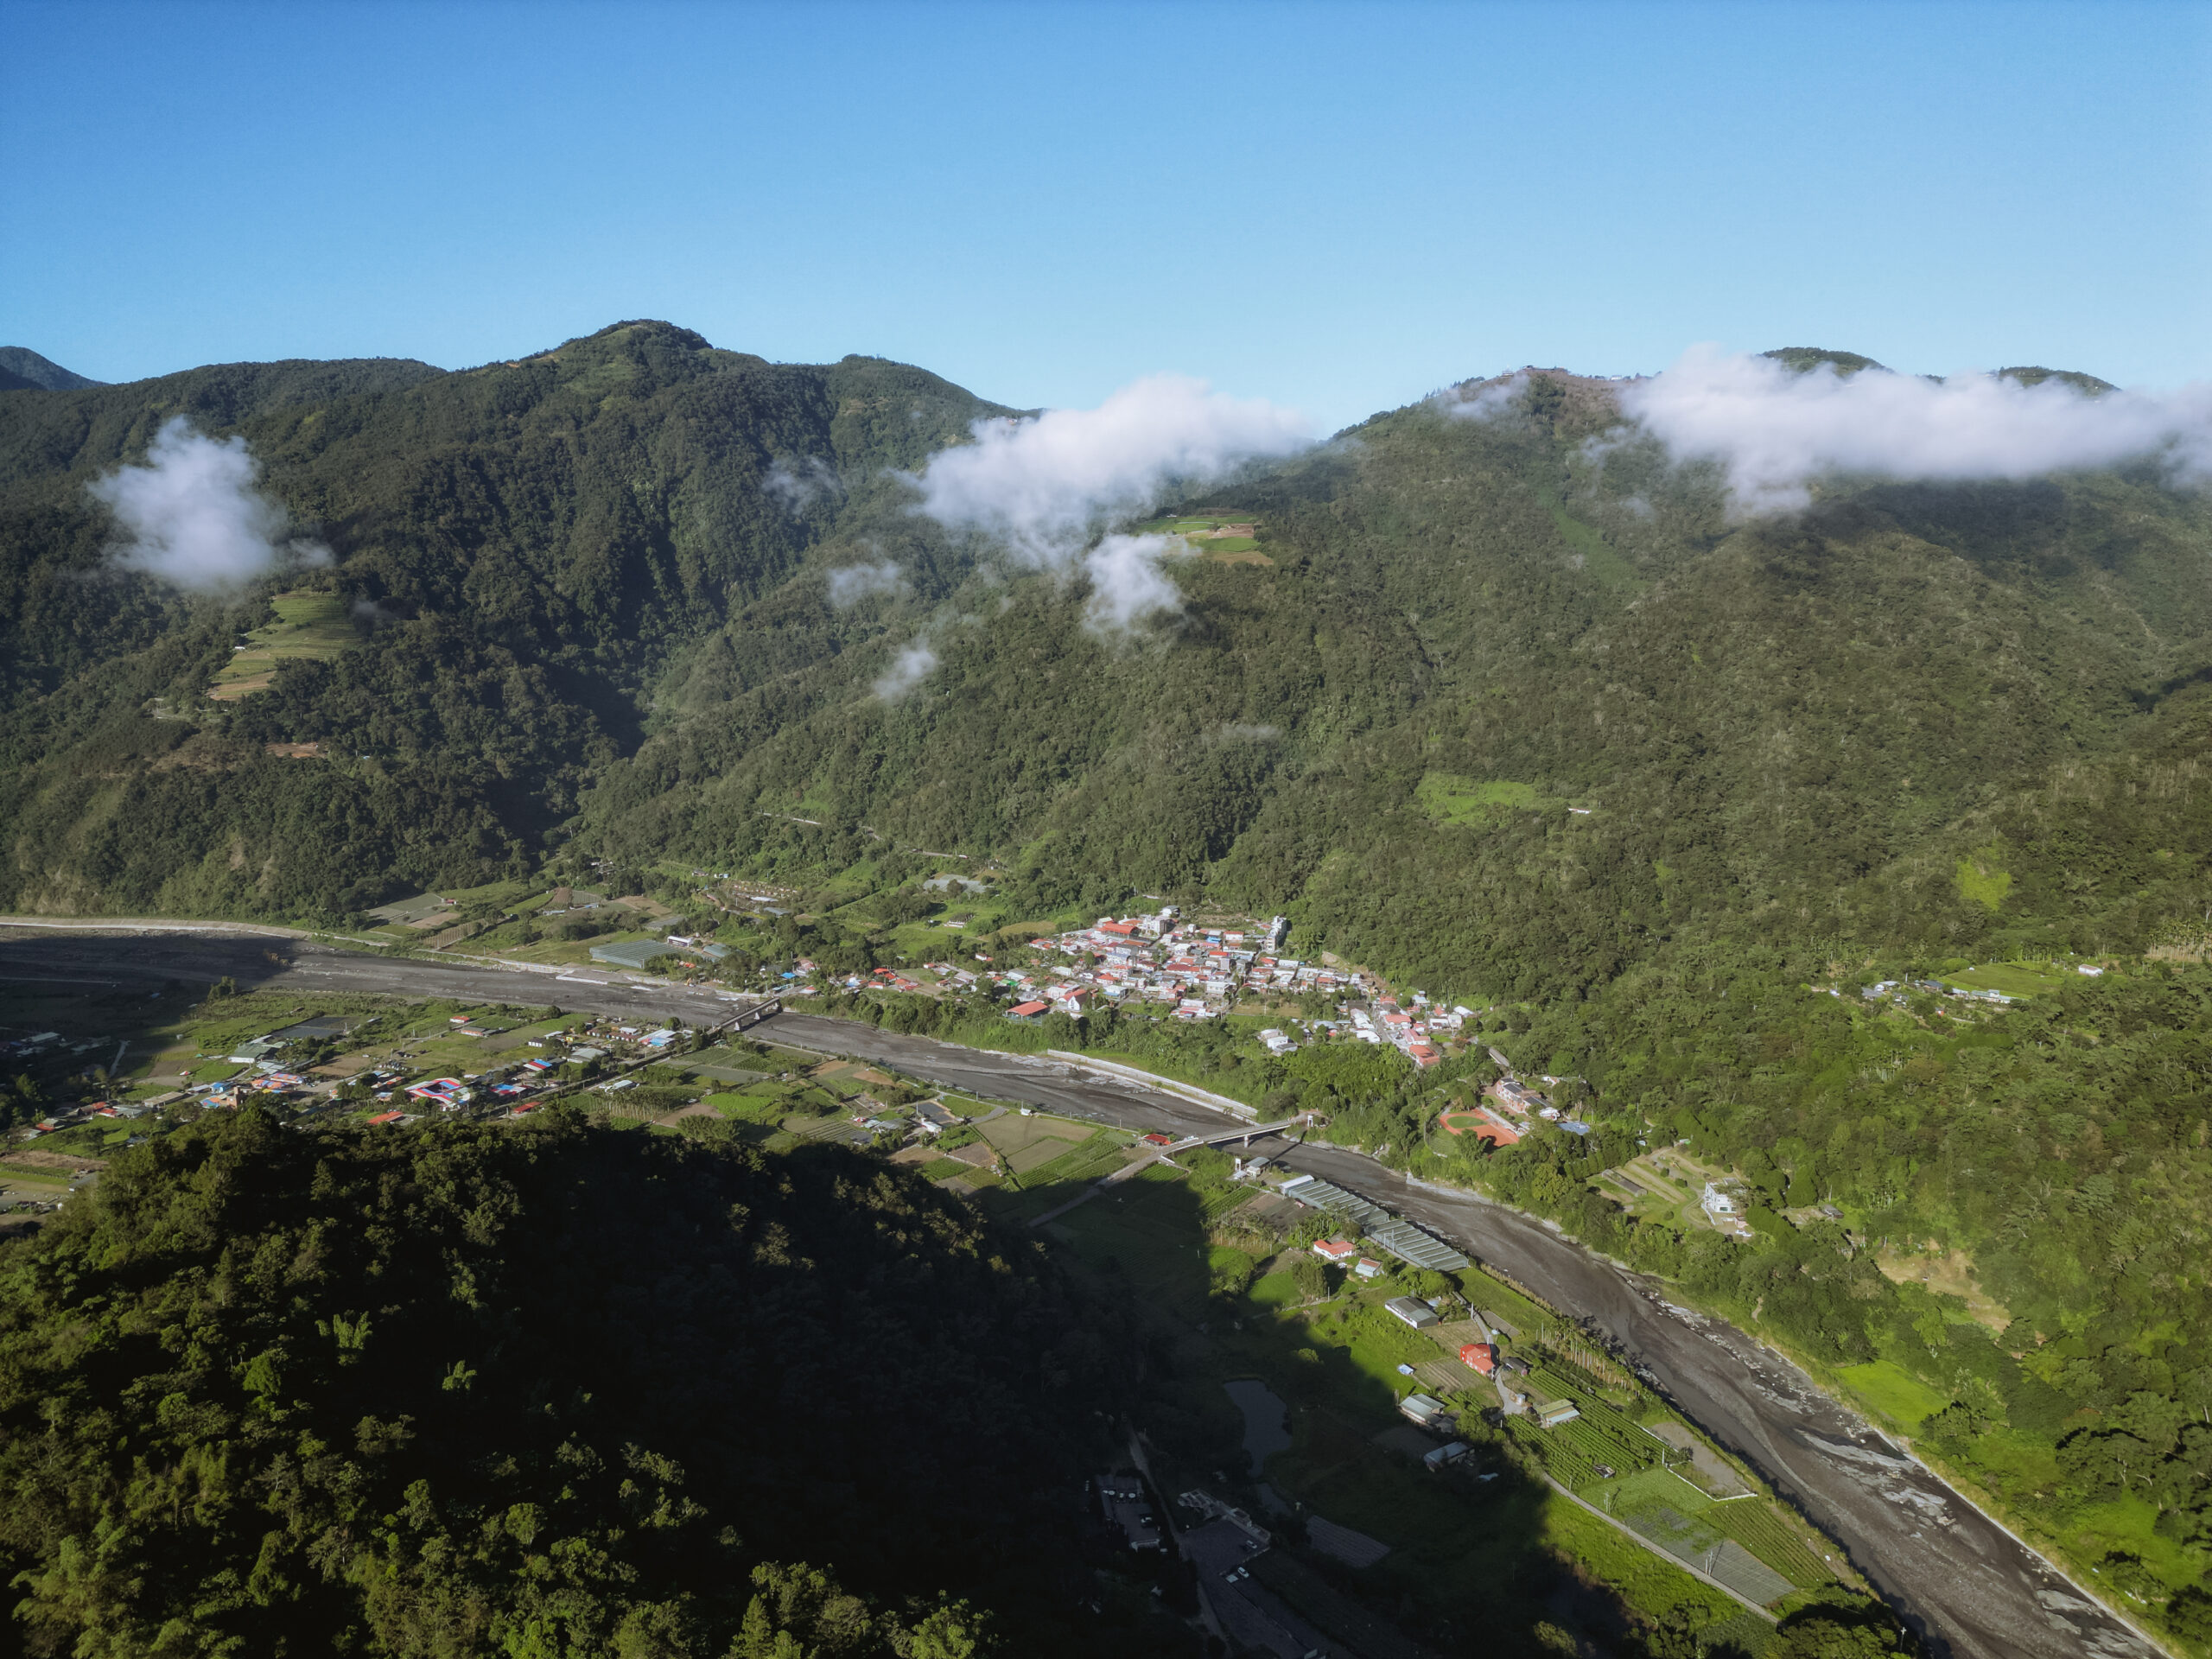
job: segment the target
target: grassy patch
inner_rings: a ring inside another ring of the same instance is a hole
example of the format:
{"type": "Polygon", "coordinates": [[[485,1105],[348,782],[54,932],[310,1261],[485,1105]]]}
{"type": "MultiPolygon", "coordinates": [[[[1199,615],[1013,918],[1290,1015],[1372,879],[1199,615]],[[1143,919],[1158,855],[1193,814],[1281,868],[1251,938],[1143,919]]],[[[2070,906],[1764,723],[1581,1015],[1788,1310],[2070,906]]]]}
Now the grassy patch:
{"type": "Polygon", "coordinates": [[[1551,517],[1561,537],[1580,558],[1581,569],[1609,587],[1634,590],[1644,585],[1632,565],[1616,550],[1596,529],[1573,518],[1558,503],[1548,503],[1551,517]]]}
{"type": "Polygon", "coordinates": [[[1961,897],[1994,913],[2000,909],[2012,885],[2012,875],[2001,868],[2002,849],[1993,844],[1976,849],[1956,861],[1955,881],[1961,897]]]}
{"type": "Polygon", "coordinates": [[[1732,1618],[1742,1610],[1738,1604],[1564,1498],[1552,1493],[1542,1514],[1543,1541],[1575,1560],[1639,1610],[1655,1618],[1687,1603],[1713,1624],[1732,1618]]]}
{"type": "Polygon", "coordinates": [[[1842,1368],[1835,1374],[1848,1385],[1856,1402],[1908,1434],[1916,1431],[1923,1419],[1948,1405],[1948,1399],[1888,1360],[1878,1360],[1868,1363],[1842,1368]]]}
{"type": "Polygon", "coordinates": [[[1506,780],[1479,780],[1459,774],[1433,772],[1425,774],[1415,789],[1416,800],[1432,818],[1442,823],[1459,825],[1486,823],[1513,810],[1535,809],[1541,800],[1533,785],[1506,780]]]}
{"type": "Polygon", "coordinates": [[[1959,974],[1942,976],[1945,982],[1971,988],[1993,989],[2019,998],[2050,995],[2068,980],[2080,978],[2069,965],[2060,963],[2004,963],[1980,965],[1959,974]]]}

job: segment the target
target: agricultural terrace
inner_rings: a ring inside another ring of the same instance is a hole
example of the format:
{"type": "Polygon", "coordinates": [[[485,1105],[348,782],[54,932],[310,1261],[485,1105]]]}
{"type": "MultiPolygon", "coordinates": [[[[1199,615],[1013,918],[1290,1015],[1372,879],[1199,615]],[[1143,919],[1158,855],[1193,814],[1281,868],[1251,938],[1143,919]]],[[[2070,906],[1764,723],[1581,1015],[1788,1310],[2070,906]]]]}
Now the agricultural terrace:
{"type": "Polygon", "coordinates": [[[277,620],[251,631],[214,678],[208,695],[218,701],[235,701],[269,688],[277,668],[287,660],[330,660],[359,642],[346,599],[332,592],[304,591],[278,595],[270,600],[277,620]]]}

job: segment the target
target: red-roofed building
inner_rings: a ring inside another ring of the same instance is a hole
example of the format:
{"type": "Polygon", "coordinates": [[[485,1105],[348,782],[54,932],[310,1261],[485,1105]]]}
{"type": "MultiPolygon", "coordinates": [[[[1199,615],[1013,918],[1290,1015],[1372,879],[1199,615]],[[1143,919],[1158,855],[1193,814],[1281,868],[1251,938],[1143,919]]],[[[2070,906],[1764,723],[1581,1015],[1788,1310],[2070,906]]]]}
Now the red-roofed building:
{"type": "Polygon", "coordinates": [[[1492,1375],[1497,1368],[1497,1355],[1495,1346],[1488,1343],[1469,1343],[1459,1348],[1459,1357],[1462,1362],[1480,1374],[1485,1376],[1492,1375]]]}
{"type": "Polygon", "coordinates": [[[1022,1023],[1036,1023],[1049,1011],[1050,1004],[1041,1001],[1030,1001],[1014,1005],[1007,1011],[1006,1018],[1022,1023]]]}
{"type": "Polygon", "coordinates": [[[1351,1242],[1340,1238],[1315,1242],[1312,1248],[1313,1253],[1325,1261],[1339,1265],[1347,1264],[1357,1257],[1357,1248],[1351,1242]]]}
{"type": "Polygon", "coordinates": [[[404,1116],[404,1112],[395,1109],[373,1116],[365,1121],[372,1126],[389,1124],[401,1120],[404,1116]]]}
{"type": "Polygon", "coordinates": [[[1157,1132],[1151,1132],[1141,1137],[1146,1143],[1163,1147],[1173,1144],[1173,1138],[1167,1135],[1157,1132]]]}

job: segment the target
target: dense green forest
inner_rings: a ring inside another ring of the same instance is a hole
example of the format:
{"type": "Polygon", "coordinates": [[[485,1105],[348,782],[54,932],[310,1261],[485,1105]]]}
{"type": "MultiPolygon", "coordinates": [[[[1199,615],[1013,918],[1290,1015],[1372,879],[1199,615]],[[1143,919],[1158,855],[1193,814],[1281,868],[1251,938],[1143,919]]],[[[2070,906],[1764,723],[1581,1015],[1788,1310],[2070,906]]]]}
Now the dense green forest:
{"type": "MultiPolygon", "coordinates": [[[[861,358],[821,368],[771,365],[659,324],[622,325],[535,358],[456,374],[396,361],[225,365],[121,387],[0,394],[0,629],[2,908],[341,917],[404,889],[531,868],[572,817],[588,785],[634,748],[670,655],[790,580],[835,520],[912,542],[921,537],[882,471],[912,466],[995,409],[922,372],[861,358]],[[239,596],[185,596],[105,563],[109,519],[86,490],[181,415],[207,434],[245,436],[295,525],[327,547],[332,559],[239,596]],[[283,664],[268,690],[231,704],[204,698],[242,631],[268,620],[267,591],[279,584],[336,592],[359,636],[352,650],[283,664]],[[268,753],[272,741],[323,743],[331,762],[302,767],[268,753]]],[[[869,635],[830,626],[788,649],[832,653],[869,635]]],[[[749,671],[777,674],[773,654],[749,671]]]]}
{"type": "Polygon", "coordinates": [[[589,1128],[569,1116],[521,1131],[488,1126],[385,1135],[297,1132],[255,1110],[212,1116],[118,1157],[94,1193],[0,1259],[0,1564],[16,1585],[0,1644],[41,1653],[737,1656],[829,1653],[951,1659],[982,1651],[1116,1652],[1113,1626],[1074,1611],[1094,1592],[1080,1538],[1089,1459],[1113,1454],[1106,1408],[1127,1389],[1133,1350],[1113,1306],[1095,1301],[1027,1236],[999,1230],[918,1179],[838,1148],[772,1158],[734,1145],[589,1128]]]}

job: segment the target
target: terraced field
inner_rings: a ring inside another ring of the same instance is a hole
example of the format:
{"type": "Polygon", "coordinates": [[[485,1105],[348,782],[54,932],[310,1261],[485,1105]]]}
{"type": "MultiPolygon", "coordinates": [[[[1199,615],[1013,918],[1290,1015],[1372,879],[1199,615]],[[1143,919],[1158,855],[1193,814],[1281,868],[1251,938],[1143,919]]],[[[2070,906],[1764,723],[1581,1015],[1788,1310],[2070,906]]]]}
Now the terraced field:
{"type": "Polygon", "coordinates": [[[289,660],[328,660],[352,646],[358,639],[345,599],[335,593],[311,592],[276,595],[271,601],[279,620],[247,634],[247,643],[216,676],[208,695],[215,700],[233,701],[269,688],[278,666],[289,660]]]}

